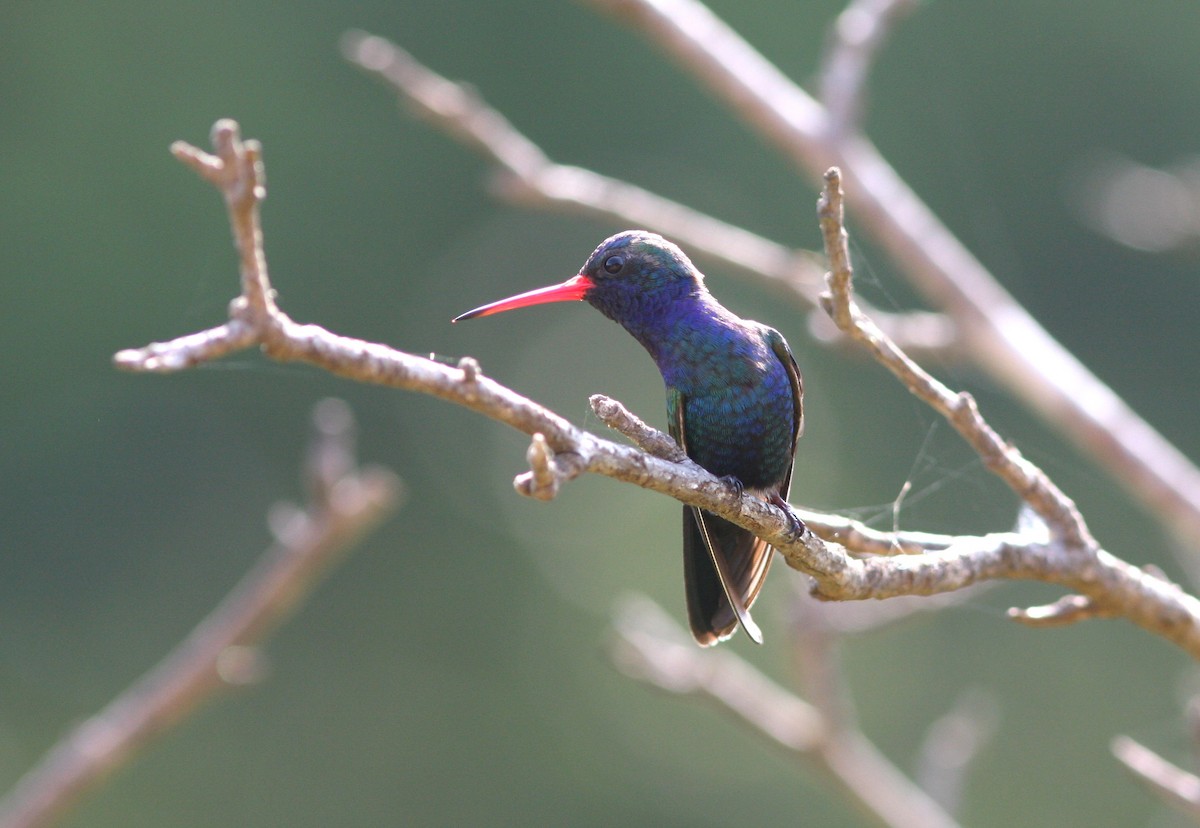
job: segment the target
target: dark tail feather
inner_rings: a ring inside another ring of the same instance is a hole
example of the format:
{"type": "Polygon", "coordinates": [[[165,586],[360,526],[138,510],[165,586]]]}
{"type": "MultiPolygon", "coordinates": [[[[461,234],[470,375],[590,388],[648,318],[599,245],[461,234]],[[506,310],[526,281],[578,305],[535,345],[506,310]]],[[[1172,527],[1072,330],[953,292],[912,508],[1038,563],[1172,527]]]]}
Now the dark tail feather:
{"type": "Polygon", "coordinates": [[[690,624],[695,640],[703,646],[710,646],[731,636],[739,624],[738,613],[730,603],[728,595],[733,595],[743,608],[742,623],[751,639],[761,644],[761,634],[748,613],[764,583],[773,553],[771,547],[748,531],[714,515],[691,507],[684,507],[683,518],[685,586],[690,624]],[[717,561],[726,576],[723,584],[717,561]]]}

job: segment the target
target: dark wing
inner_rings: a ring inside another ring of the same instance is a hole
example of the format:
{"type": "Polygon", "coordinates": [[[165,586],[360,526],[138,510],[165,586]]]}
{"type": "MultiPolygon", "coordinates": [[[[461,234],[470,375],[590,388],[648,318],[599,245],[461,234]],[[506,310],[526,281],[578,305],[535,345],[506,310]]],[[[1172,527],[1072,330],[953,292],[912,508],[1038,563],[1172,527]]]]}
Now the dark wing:
{"type": "MultiPolygon", "coordinates": [[[[804,425],[803,414],[803,382],[798,366],[786,341],[780,332],[768,327],[766,334],[766,340],[774,353],[783,365],[788,375],[791,385],[794,415],[793,427],[792,456],[794,457],[796,445],[803,432],[804,425]]],[[[780,489],[780,496],[785,500],[789,497],[792,468],[790,463],[788,470],[780,489]]]]}
{"type": "MultiPolygon", "coordinates": [[[[752,533],[715,515],[691,506],[684,506],[683,514],[685,585],[690,625],[695,640],[704,647],[729,638],[739,623],[754,642],[762,644],[762,633],[751,617],[748,609],[761,589],[773,554],[771,548],[752,533]]],[[[687,453],[686,424],[686,397],[674,390],[668,398],[669,430],[676,441],[687,453]]]]}

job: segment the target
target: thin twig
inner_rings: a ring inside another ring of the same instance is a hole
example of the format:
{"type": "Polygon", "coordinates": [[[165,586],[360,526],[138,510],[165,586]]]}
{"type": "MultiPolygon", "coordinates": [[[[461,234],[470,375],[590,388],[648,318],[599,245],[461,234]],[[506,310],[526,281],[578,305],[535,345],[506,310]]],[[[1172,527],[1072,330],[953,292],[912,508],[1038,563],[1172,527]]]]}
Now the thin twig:
{"type": "Polygon", "coordinates": [[[843,332],[867,348],[874,358],[886,367],[916,396],[943,416],[973,448],[989,469],[1003,480],[1042,520],[1055,536],[1071,547],[1092,548],[1096,545],[1074,503],[1036,466],[1024,458],[1016,448],[1002,439],[982,418],[973,398],[965,392],[954,393],[913,361],[868,318],[857,305],[852,292],[852,269],[845,222],[840,171],[835,167],[826,172],[818,213],[827,256],[830,262],[829,291],[821,297],[827,312],[843,332]]]}
{"type": "Polygon", "coordinates": [[[528,206],[551,206],[589,212],[606,218],[654,227],[713,259],[752,274],[760,274],[798,290],[798,297],[813,307],[821,276],[820,265],[809,252],[796,251],[634,186],[584,169],[555,163],[530,139],[516,129],[503,115],[486,104],[472,88],[443,78],[418,62],[407,51],[381,37],[353,31],[342,36],[343,53],[353,63],[385,80],[419,116],[458,140],[495,165],[505,176],[500,180],[501,194],[528,206]]]}
{"type": "MultiPolygon", "coordinates": [[[[1158,572],[1138,571],[1099,547],[1073,502],[1040,469],[1004,440],[982,418],[971,396],[962,392],[955,394],[913,362],[871,322],[855,304],[852,292],[852,270],[845,226],[840,173],[833,167],[825,175],[825,186],[817,209],[831,270],[828,277],[829,293],[821,298],[829,314],[846,334],[863,345],[913,393],[944,416],[979,455],[990,470],[1007,483],[1040,520],[1024,518],[1008,551],[1025,564],[1072,574],[1064,579],[1046,578],[1081,592],[1082,608],[1073,600],[1070,613],[1066,605],[1012,614],[1027,623],[1053,619],[1061,623],[1092,617],[1123,615],[1141,625],[1152,621],[1117,608],[1113,601],[1126,588],[1172,591],[1181,596],[1186,594],[1158,572]]],[[[960,552],[954,545],[942,553],[960,552]]],[[[982,548],[973,553],[983,558],[982,548]]]]}
{"type": "Polygon", "coordinates": [[[292,509],[289,518],[277,527],[277,541],[213,611],[169,655],[102,710],[71,731],[0,801],[0,827],[31,828],[52,824],[88,790],[120,768],[148,744],[223,689],[253,680],[258,673],[257,647],[298,605],[342,554],[398,504],[400,486],[393,474],[378,468],[356,469],[352,452],[352,417],[343,402],[327,399],[316,410],[317,433],[306,471],[311,499],[303,511],[292,509]]]}
{"type": "Polygon", "coordinates": [[[692,462],[677,442],[662,432],[650,426],[631,412],[620,402],[604,395],[596,394],[589,398],[590,408],[601,422],[626,436],[644,451],[656,457],[672,462],[684,464],[692,462]]]}
{"type": "Polygon", "coordinates": [[[1069,594],[1047,605],[1023,608],[1010,608],[1006,613],[1010,619],[1031,627],[1049,627],[1064,626],[1090,619],[1112,617],[1111,611],[1091,599],[1081,595],[1069,594]]]}
{"type": "MultiPolygon", "coordinates": [[[[560,416],[485,376],[473,359],[454,367],[374,344],[334,334],[314,325],[297,325],[272,302],[252,308],[254,296],[271,297],[256,207],[231,209],[241,259],[256,271],[247,278],[263,288],[232,302],[232,311],[255,329],[255,340],[269,357],[284,361],[304,361],[343,377],[426,393],[463,406],[531,435],[540,434],[546,446],[536,449],[532,481],[517,486],[546,494],[550,473],[565,482],[583,472],[603,475],[667,495],[685,504],[700,507],[748,529],[780,550],[789,566],[814,577],[816,594],[827,599],[844,600],[944,593],[986,580],[1012,578],[1048,581],[1101,602],[1113,612],[1175,643],[1200,659],[1200,602],[1157,575],[1133,567],[1099,549],[1072,547],[1041,532],[1004,532],[984,536],[932,537],[935,545],[916,554],[854,558],[839,544],[822,540],[814,531],[796,532],[794,521],[779,509],[750,494],[737,495],[731,487],[693,464],[666,461],[633,447],[604,440],[572,425],[560,416]],[[244,245],[258,245],[257,251],[245,251],[244,245]]],[[[133,371],[163,371],[193,363],[194,336],[119,352],[114,358],[118,366],[133,371]]],[[[228,186],[254,192],[262,188],[245,187],[261,173],[246,159],[238,176],[227,176],[228,186]]],[[[915,552],[920,540],[912,532],[883,545],[915,552]]],[[[851,530],[845,537],[870,540],[875,551],[881,538],[851,530]]],[[[846,519],[830,517],[829,526],[855,529],[846,519]]],[[[236,136],[236,125],[224,126],[236,136]]]]}

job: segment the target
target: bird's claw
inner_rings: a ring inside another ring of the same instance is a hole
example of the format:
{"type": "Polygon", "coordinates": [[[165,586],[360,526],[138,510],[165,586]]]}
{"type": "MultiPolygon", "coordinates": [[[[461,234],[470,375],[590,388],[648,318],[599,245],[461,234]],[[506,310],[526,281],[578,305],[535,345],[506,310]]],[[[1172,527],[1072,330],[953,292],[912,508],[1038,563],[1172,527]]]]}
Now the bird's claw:
{"type": "Polygon", "coordinates": [[[801,541],[809,531],[805,523],[793,510],[790,504],[781,496],[777,493],[772,493],[769,498],[770,503],[783,511],[789,523],[788,538],[789,544],[801,541]]]}
{"type": "Polygon", "coordinates": [[[727,475],[720,478],[721,482],[732,488],[737,497],[741,497],[744,492],[744,485],[739,478],[733,475],[727,475]]]}

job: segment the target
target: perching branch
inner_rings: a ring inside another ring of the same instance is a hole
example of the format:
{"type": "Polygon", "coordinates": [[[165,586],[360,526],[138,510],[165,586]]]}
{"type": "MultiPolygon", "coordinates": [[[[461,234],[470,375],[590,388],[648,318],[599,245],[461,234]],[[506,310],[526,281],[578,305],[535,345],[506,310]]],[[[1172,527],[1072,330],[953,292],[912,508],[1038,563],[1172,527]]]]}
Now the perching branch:
{"type": "MultiPolygon", "coordinates": [[[[838,161],[852,174],[861,220],[910,272],[917,286],[946,314],[870,314],[888,334],[910,352],[968,350],[977,363],[1108,469],[1111,475],[1185,538],[1200,539],[1200,471],[1039,327],[902,182],[870,143],[851,130],[870,62],[890,24],[911,5],[901,0],[858,0],[844,12],[822,76],[823,105],[810,98],[696,0],[592,0],[632,20],[814,176],[838,161]]],[[[812,272],[800,254],[625,183],[550,161],[540,149],[470,90],[434,74],[392,43],[360,33],[348,33],[342,44],[349,59],[386,79],[424,118],[457,137],[502,169],[500,193],[532,206],[598,215],[660,230],[701,254],[790,287],[800,303],[811,302],[812,272]]],[[[830,338],[821,316],[811,316],[814,334],[830,338]]]]}
{"type": "MultiPolygon", "coordinates": [[[[356,469],[353,453],[353,420],[348,408],[338,400],[325,400],[315,411],[316,434],[305,469],[310,500],[303,510],[292,506],[272,520],[277,540],[254,567],[176,649],[105,708],[72,730],[0,801],[0,827],[25,828],[50,825],[91,788],[124,765],[145,746],[224,688],[253,682],[261,672],[257,648],[294,609],[342,554],[398,504],[401,485],[391,473],[379,468],[356,469]]],[[[200,351],[179,351],[162,356],[189,358],[200,351]]]]}
{"type": "Polygon", "coordinates": [[[831,112],[783,74],[699,0],[589,0],[641,30],[815,181],[831,166],[838,166],[845,172],[857,218],[904,269],[932,305],[954,319],[962,345],[979,366],[1095,460],[1137,500],[1193,545],[1200,542],[1200,470],[1045,331],[938,219],[861,133],[843,134],[844,118],[831,112]]]}
{"type": "MultiPolygon", "coordinates": [[[[836,542],[869,539],[870,552],[879,550],[879,540],[842,518],[802,515],[812,530],[795,535],[792,521],[779,509],[751,495],[743,495],[689,461],[669,461],[593,435],[482,374],[475,360],[463,359],[457,368],[292,321],[275,305],[263,253],[258,207],[264,192],[257,144],[243,145],[233,121],[221,121],[213,128],[217,157],[177,144],[175,152],[201,171],[224,193],[242,266],[243,295],[231,303],[231,322],[202,333],[117,353],[115,364],[130,371],[172,371],[247,344],[256,344],[274,360],[308,362],[342,377],[430,394],[471,409],[532,436],[541,434],[530,472],[517,478],[518,489],[543,496],[583,472],[599,474],[646,488],[709,511],[745,527],[778,548],[790,566],[813,577],[818,596],[838,600],[938,594],[992,579],[1029,579],[1058,584],[1171,641],[1200,659],[1200,602],[1157,574],[1137,569],[1096,547],[1081,522],[1075,530],[1064,522],[1048,537],[1041,530],[935,539],[927,548],[913,532],[895,538],[895,548],[912,554],[857,558],[836,542]]],[[[971,405],[954,404],[946,413],[990,465],[1047,520],[1055,515],[1056,491],[1039,471],[996,438],[971,405]]],[[[842,237],[839,223],[832,234],[842,237]]]]}

